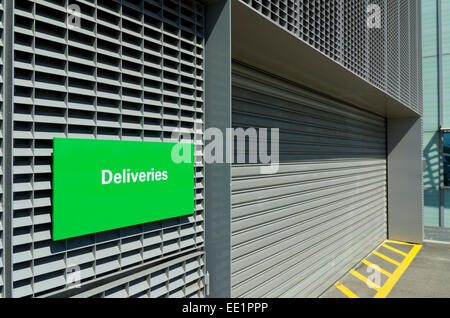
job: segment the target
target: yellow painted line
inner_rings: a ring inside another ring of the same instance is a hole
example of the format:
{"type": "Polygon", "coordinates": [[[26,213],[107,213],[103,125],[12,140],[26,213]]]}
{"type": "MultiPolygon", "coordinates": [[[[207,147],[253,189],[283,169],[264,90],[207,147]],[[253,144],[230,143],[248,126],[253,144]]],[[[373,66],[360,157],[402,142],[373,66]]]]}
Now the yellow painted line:
{"type": "Polygon", "coordinates": [[[360,298],[356,295],[350,290],[342,284],[336,281],[335,286],[337,288],[347,296],[350,298],[360,298]]]}
{"type": "Polygon", "coordinates": [[[365,259],[363,259],[362,262],[366,265],[372,268],[373,268],[383,274],[389,277],[393,276],[392,275],[391,273],[385,270],[379,266],[375,264],[374,264],[369,261],[365,259]]]}
{"type": "Polygon", "coordinates": [[[373,253],[375,255],[389,262],[398,266],[400,265],[400,263],[390,258],[383,254],[379,253],[379,252],[374,250],[373,253]]]}
{"type": "Polygon", "coordinates": [[[396,241],[392,240],[387,240],[384,242],[398,244],[404,245],[415,246],[417,245],[415,244],[404,242],[396,241]]]}
{"type": "Polygon", "coordinates": [[[378,291],[381,287],[375,283],[370,280],[369,279],[358,272],[352,269],[350,271],[351,274],[365,283],[370,287],[378,291]]]}
{"type": "Polygon", "coordinates": [[[380,245],[388,249],[404,256],[407,256],[408,254],[402,251],[388,245],[384,243],[383,243],[380,245]]]}
{"type": "Polygon", "coordinates": [[[422,245],[414,245],[410,252],[408,254],[402,262],[397,268],[392,275],[378,291],[376,295],[375,294],[375,298],[385,298],[390,292],[394,286],[413,260],[422,247],[422,245]]]}

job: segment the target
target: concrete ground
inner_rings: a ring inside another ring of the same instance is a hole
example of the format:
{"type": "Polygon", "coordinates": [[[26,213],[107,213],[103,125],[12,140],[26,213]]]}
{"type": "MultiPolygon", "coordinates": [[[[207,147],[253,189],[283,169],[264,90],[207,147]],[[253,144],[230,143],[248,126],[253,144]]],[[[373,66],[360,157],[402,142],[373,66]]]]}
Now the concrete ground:
{"type": "Polygon", "coordinates": [[[444,243],[432,242],[426,241],[421,250],[393,288],[388,296],[388,298],[450,298],[450,243],[444,243]]]}
{"type": "MultiPolygon", "coordinates": [[[[423,246],[403,273],[396,281],[395,284],[387,295],[388,298],[450,298],[450,244],[437,242],[425,241],[423,246]]],[[[374,271],[366,265],[370,264],[378,266],[384,274],[378,274],[377,282],[379,286],[384,286],[389,277],[389,275],[395,271],[397,267],[392,261],[400,263],[411,250],[412,246],[391,243],[378,247],[375,253],[380,253],[388,257],[389,262],[372,253],[358,265],[354,269],[353,273],[362,274],[359,278],[349,272],[344,277],[339,280],[340,288],[335,285],[321,296],[323,298],[346,298],[350,297],[373,298],[378,292],[360,279],[366,277],[373,278],[374,271]],[[389,246],[397,250],[388,249],[389,246]]]]}

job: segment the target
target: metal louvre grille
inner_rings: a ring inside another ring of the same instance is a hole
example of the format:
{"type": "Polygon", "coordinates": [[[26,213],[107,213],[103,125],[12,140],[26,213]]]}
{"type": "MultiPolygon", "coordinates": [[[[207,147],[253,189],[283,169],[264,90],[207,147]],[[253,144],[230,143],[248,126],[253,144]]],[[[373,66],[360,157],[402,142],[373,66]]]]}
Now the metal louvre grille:
{"type": "Polygon", "coordinates": [[[387,47],[387,91],[390,95],[395,96],[399,96],[400,93],[399,82],[399,31],[398,33],[400,23],[399,18],[399,5],[398,1],[394,0],[395,1],[387,1],[387,40],[389,44],[387,47]]]}
{"type": "Polygon", "coordinates": [[[386,211],[387,207],[386,190],[386,123],[384,118],[300,89],[244,67],[234,66],[233,74],[232,122],[234,127],[272,127],[280,129],[279,137],[280,167],[276,174],[265,175],[260,173],[260,164],[233,164],[232,169],[232,265],[232,297],[317,297],[328,288],[386,237],[386,211]]]}
{"type": "Polygon", "coordinates": [[[416,45],[412,50],[416,50],[417,56],[416,55],[417,63],[417,68],[416,72],[417,76],[416,81],[416,92],[412,92],[417,94],[417,103],[416,107],[420,112],[423,116],[423,102],[422,67],[422,21],[421,23],[422,15],[422,5],[421,1],[416,1],[411,9],[412,11],[416,10],[414,19],[421,22],[414,26],[415,30],[412,30],[416,36],[416,45]]]}
{"type": "Polygon", "coordinates": [[[418,37],[415,36],[418,26],[418,20],[419,0],[337,0],[333,1],[325,0],[298,0],[294,1],[278,0],[239,0],[304,41],[353,72],[389,94],[417,112],[422,113],[422,104],[419,95],[422,86],[410,85],[409,80],[416,82],[419,76],[418,37]],[[370,4],[378,4],[381,11],[381,29],[367,27],[367,20],[369,16],[367,9],[370,4]],[[286,21],[286,12],[292,12],[286,21]],[[299,10],[297,15],[294,10],[299,10]],[[411,65],[411,71],[408,66],[411,65]]]}
{"type": "MultiPolygon", "coordinates": [[[[299,27],[298,23],[299,13],[299,0],[279,0],[275,1],[265,0],[243,0],[243,1],[257,10],[274,22],[278,24],[290,32],[299,35],[299,27]]],[[[300,8],[300,16],[302,11],[300,8]]]]}
{"type": "Polygon", "coordinates": [[[343,41],[342,64],[346,67],[363,78],[368,78],[368,57],[369,53],[368,40],[368,29],[366,23],[366,1],[356,0],[350,0],[348,1],[343,1],[343,13],[342,17],[343,23],[343,41]]]}
{"type": "Polygon", "coordinates": [[[383,0],[370,0],[369,2],[372,4],[376,4],[380,7],[381,11],[381,28],[379,29],[374,28],[368,31],[368,36],[369,40],[368,47],[368,64],[368,71],[369,81],[381,90],[386,91],[387,84],[386,81],[386,9],[385,4],[383,0]]]}
{"type": "Polygon", "coordinates": [[[342,53],[341,44],[338,38],[341,32],[342,24],[341,25],[342,8],[335,1],[321,0],[316,0],[314,1],[298,1],[299,3],[300,14],[297,22],[300,33],[300,38],[328,56],[334,59],[339,59],[342,53]]]}
{"type": "Polygon", "coordinates": [[[408,55],[409,59],[410,59],[408,64],[410,69],[410,86],[409,90],[410,94],[410,106],[416,109],[420,109],[421,97],[419,100],[419,92],[418,79],[420,76],[418,70],[420,63],[419,64],[418,40],[418,25],[417,20],[418,12],[417,3],[414,1],[408,1],[409,7],[409,18],[410,22],[409,24],[410,28],[409,33],[410,38],[409,43],[410,43],[409,48],[410,51],[408,55]]]}
{"type": "MultiPolygon", "coordinates": [[[[80,266],[82,282],[89,281],[148,261],[169,260],[179,253],[203,251],[204,244],[203,179],[202,142],[196,142],[195,162],[195,215],[156,222],[55,242],[51,241],[51,183],[52,139],[56,137],[155,141],[170,141],[172,130],[177,130],[201,137],[203,128],[203,6],[194,1],[153,0],[137,1],[117,1],[105,0],[77,1],[57,0],[37,1],[15,1],[14,86],[14,124],[13,137],[14,147],[13,248],[12,263],[13,297],[36,296],[64,289],[66,284],[66,268],[72,265],[80,266]],[[68,28],[67,6],[73,3],[79,5],[81,10],[81,28],[68,28]]],[[[196,280],[203,279],[202,270],[196,280]]]]}
{"type": "Polygon", "coordinates": [[[410,0],[400,0],[400,100],[405,104],[409,105],[410,97],[410,93],[409,88],[410,78],[409,65],[410,61],[409,54],[410,54],[409,47],[410,47],[409,43],[410,39],[409,32],[409,4],[410,0]]]}
{"type": "Polygon", "coordinates": [[[3,45],[4,36],[3,31],[3,21],[4,13],[3,0],[0,0],[0,298],[2,298],[4,294],[4,257],[3,246],[4,238],[3,240],[4,232],[4,208],[3,191],[4,187],[3,168],[3,141],[4,131],[3,118],[4,114],[3,103],[3,58],[4,54],[3,45]]]}
{"type": "Polygon", "coordinates": [[[94,294],[85,294],[91,298],[124,298],[128,297],[137,298],[153,298],[174,297],[178,298],[185,297],[193,298],[204,297],[204,281],[201,279],[204,275],[204,260],[202,256],[196,256],[188,259],[188,260],[172,264],[163,269],[153,270],[149,273],[145,273],[129,278],[124,279],[125,282],[115,282],[106,287],[106,289],[94,294]]]}

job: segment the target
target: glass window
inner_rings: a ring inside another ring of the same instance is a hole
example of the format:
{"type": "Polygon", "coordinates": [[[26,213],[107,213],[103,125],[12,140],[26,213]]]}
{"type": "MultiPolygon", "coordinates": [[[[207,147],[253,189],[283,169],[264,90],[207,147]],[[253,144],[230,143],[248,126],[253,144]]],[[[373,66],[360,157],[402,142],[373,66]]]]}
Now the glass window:
{"type": "Polygon", "coordinates": [[[450,186],[450,133],[444,133],[443,136],[443,170],[444,176],[443,174],[444,182],[444,186],[450,186]]]}

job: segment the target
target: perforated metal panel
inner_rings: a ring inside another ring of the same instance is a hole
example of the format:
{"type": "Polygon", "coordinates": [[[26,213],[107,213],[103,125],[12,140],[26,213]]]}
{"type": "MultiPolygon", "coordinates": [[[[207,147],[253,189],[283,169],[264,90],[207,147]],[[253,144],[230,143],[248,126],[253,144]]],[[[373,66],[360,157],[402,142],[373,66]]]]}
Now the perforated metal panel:
{"type": "Polygon", "coordinates": [[[416,31],[419,24],[419,0],[338,0],[334,1],[324,0],[239,0],[285,29],[361,77],[367,80],[375,86],[387,92],[407,106],[421,113],[422,103],[417,93],[420,88],[409,84],[417,81],[420,71],[417,67],[419,38],[416,31]],[[374,12],[369,10],[369,5],[379,5],[381,12],[381,28],[369,28],[367,22],[370,17],[374,12]],[[414,62],[410,71],[410,62],[414,62]]]}
{"type": "MultiPolygon", "coordinates": [[[[57,137],[110,139],[170,142],[172,131],[177,130],[201,137],[203,129],[203,19],[203,6],[195,1],[164,0],[118,1],[105,0],[77,1],[57,0],[37,1],[15,1],[14,16],[14,127],[13,131],[14,153],[13,243],[12,264],[13,297],[34,296],[57,292],[66,288],[66,267],[79,265],[83,283],[151,261],[168,262],[179,254],[189,252],[196,255],[198,275],[186,285],[194,281],[200,286],[183,296],[202,295],[204,231],[202,141],[196,141],[195,165],[195,214],[56,242],[51,241],[52,151],[52,138],[57,137]],[[69,27],[68,4],[78,4],[81,10],[81,27],[69,27]]],[[[179,296],[171,289],[158,295],[179,296]]],[[[150,280],[147,287],[151,289],[161,283],[150,280]]],[[[185,261],[172,266],[187,266],[185,261]]],[[[127,296],[135,295],[127,289],[127,296]]]]}
{"type": "Polygon", "coordinates": [[[3,38],[4,40],[3,31],[3,21],[4,11],[3,0],[1,0],[0,3],[0,298],[2,298],[4,294],[4,253],[3,249],[4,235],[4,207],[3,192],[4,186],[3,169],[4,163],[3,159],[4,147],[4,129],[3,120],[4,116],[3,99],[3,55],[4,57],[3,50],[3,38]]]}
{"type": "Polygon", "coordinates": [[[384,118],[322,96],[317,95],[260,72],[235,64],[233,70],[232,122],[234,127],[252,127],[279,128],[280,167],[276,174],[260,174],[260,164],[232,164],[232,295],[236,297],[317,297],[374,248],[386,237],[386,122],[384,118]]]}

